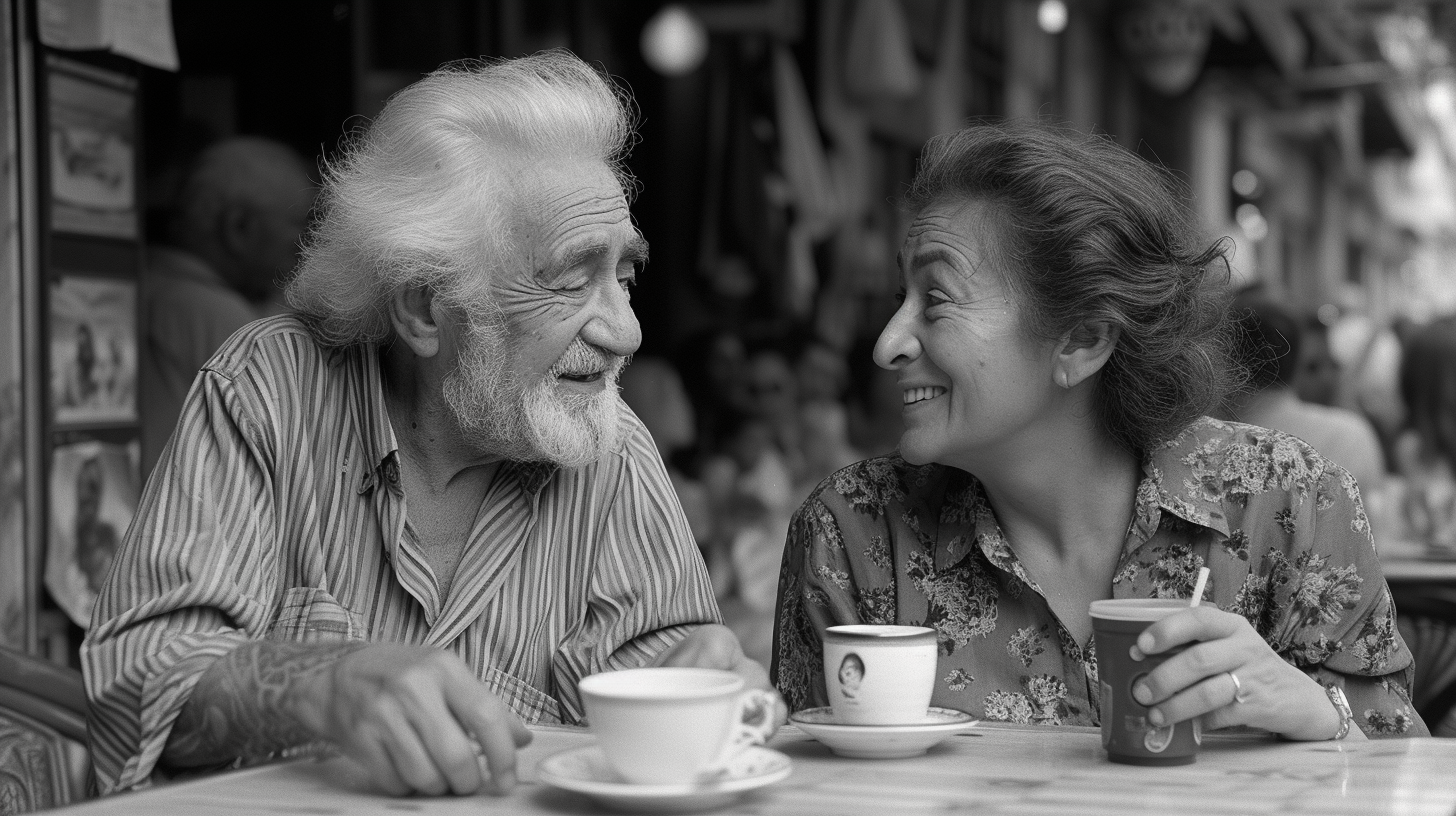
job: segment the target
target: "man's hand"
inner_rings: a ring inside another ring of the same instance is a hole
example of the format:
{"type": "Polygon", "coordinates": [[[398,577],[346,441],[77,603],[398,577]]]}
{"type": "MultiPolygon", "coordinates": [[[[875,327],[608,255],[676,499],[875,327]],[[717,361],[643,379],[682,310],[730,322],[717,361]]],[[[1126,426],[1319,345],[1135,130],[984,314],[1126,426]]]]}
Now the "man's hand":
{"type": "Polygon", "coordinates": [[[477,759],[483,751],[497,792],[507,792],[515,783],[515,750],[531,741],[531,734],[505,704],[487,690],[455,655],[434,648],[399,644],[379,644],[344,655],[326,675],[318,676],[302,690],[298,715],[308,728],[366,766],[374,780],[390,793],[469,794],[479,791],[487,779],[477,759]]]}
{"type": "Polygon", "coordinates": [[[777,726],[787,721],[787,706],[770,683],[767,672],[762,665],[746,656],[735,634],[726,626],[719,624],[705,624],[694,629],[683,639],[657,656],[651,665],[723,669],[734,672],[744,678],[748,687],[765,689],[775,692],[774,718],[777,726]]]}
{"type": "Polygon", "coordinates": [[[172,767],[193,767],[244,758],[260,758],[283,749],[322,739],[362,764],[373,782],[388,793],[469,794],[481,789],[489,777],[499,793],[515,785],[515,751],[532,737],[511,711],[482,685],[456,656],[434,648],[399,644],[307,644],[260,641],[246,644],[210,666],[185,704],[164,749],[163,762],[172,767]],[[490,772],[484,773],[477,758],[483,752],[490,772]]]}

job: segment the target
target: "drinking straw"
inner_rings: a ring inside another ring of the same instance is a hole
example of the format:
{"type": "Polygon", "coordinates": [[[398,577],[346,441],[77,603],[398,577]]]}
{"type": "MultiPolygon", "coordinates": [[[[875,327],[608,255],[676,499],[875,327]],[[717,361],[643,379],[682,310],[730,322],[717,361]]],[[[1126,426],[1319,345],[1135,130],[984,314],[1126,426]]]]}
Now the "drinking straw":
{"type": "Polygon", "coordinates": [[[1209,567],[1203,566],[1199,570],[1193,592],[1189,607],[1192,608],[1199,606],[1201,599],[1209,574],[1209,567]]]}

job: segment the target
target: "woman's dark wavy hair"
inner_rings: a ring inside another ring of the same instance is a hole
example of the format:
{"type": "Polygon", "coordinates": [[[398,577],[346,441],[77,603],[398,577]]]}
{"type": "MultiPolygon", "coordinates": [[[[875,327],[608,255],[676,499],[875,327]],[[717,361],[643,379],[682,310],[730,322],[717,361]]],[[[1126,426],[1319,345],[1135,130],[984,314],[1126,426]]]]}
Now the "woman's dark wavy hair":
{"type": "Polygon", "coordinates": [[[993,250],[1010,288],[1019,298],[1022,321],[1032,337],[1059,340],[1089,322],[1103,321],[1121,330],[1116,347],[1100,373],[1093,395],[1101,428],[1128,449],[1138,453],[1172,437],[1197,418],[1216,409],[1243,382],[1234,358],[1228,315],[1230,292],[1225,240],[1210,244],[1199,240],[1171,175],[1106,138],[1030,122],[982,124],[932,139],[924,149],[906,202],[912,213],[948,201],[983,201],[1000,234],[993,250]]]}

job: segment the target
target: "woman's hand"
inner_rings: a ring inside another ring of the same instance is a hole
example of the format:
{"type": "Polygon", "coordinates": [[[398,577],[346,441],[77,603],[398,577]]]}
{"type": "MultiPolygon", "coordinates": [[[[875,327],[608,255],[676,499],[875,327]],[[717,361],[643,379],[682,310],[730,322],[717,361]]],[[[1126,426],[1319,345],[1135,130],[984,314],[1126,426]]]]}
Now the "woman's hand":
{"type": "MultiPolygon", "coordinates": [[[[1148,720],[1159,726],[1202,716],[1205,730],[1245,724],[1298,740],[1321,740],[1333,738],[1339,729],[1340,716],[1321,685],[1277,655],[1242,616],[1204,606],[1173,614],[1148,627],[1140,636],[1131,653],[1135,661],[1187,643],[1186,650],[1170,658],[1135,685],[1132,696],[1140,703],[1151,708],[1148,720]]],[[[1354,726],[1349,736],[1363,735],[1354,726]]]]}

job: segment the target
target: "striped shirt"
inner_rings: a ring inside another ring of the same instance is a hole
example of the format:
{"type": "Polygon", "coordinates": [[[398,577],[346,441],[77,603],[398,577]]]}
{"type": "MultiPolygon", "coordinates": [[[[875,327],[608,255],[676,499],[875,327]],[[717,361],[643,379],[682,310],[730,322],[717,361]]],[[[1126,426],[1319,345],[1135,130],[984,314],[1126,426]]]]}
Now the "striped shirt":
{"type": "Polygon", "coordinates": [[[297,641],[355,639],[431,644],[455,653],[526,722],[573,723],[583,718],[576,681],[592,672],[640,665],[685,635],[692,626],[719,620],[710,582],[658,453],[642,423],[627,410],[623,447],[587,467],[564,469],[537,464],[508,463],[487,490],[447,597],[442,597],[407,518],[396,440],[384,406],[378,354],[374,347],[324,350],[295,318],[278,316],[251,324],[234,335],[201,370],[173,436],[149,482],[98,603],[81,654],[90,703],[91,749],[103,793],[144,785],[150,780],[176,717],[198,679],[214,660],[246,641],[263,638],[297,641]]]}

